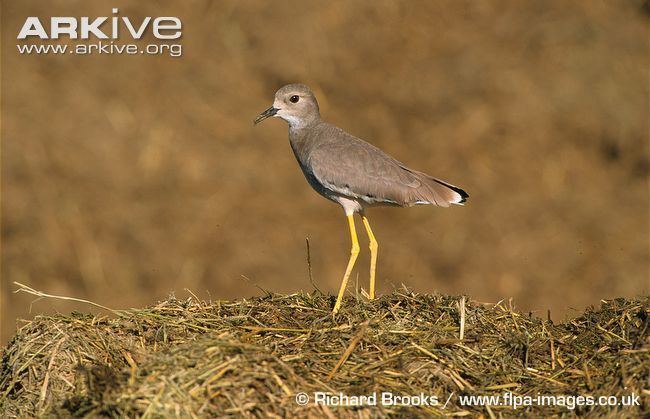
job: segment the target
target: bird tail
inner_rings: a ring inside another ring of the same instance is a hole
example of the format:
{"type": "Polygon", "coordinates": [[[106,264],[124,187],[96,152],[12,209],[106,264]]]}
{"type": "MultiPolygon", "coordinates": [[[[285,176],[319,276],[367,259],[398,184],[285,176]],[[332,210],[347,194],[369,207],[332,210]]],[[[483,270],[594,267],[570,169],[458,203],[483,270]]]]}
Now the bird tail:
{"type": "Polygon", "coordinates": [[[449,204],[463,205],[469,196],[467,192],[460,188],[443,181],[420,172],[416,172],[422,184],[417,190],[416,195],[416,199],[412,205],[430,204],[445,207],[451,206],[449,204]]]}

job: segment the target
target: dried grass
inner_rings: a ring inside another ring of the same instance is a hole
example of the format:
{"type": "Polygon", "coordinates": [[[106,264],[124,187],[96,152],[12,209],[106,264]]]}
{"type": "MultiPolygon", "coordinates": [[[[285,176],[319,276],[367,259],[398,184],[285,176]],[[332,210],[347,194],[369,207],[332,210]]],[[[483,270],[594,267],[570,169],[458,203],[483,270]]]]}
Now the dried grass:
{"type": "Polygon", "coordinates": [[[150,308],[115,311],[110,316],[82,314],[39,316],[23,325],[3,353],[0,375],[0,408],[8,416],[72,416],[197,417],[206,415],[268,417],[311,416],[444,415],[564,415],[583,414],[633,416],[648,413],[649,346],[648,329],[649,299],[603,301],[600,308],[593,308],[567,323],[557,324],[517,312],[510,304],[484,304],[460,297],[417,294],[403,290],[370,302],[349,298],[336,320],[329,315],[334,298],[317,293],[269,296],[247,300],[206,302],[191,298],[182,301],[172,297],[150,308]],[[459,406],[458,395],[501,394],[508,390],[519,395],[554,394],[628,395],[634,392],[642,395],[640,408],[583,407],[568,411],[565,407],[487,408],[459,406]],[[339,408],[296,404],[296,393],[317,391],[358,395],[386,391],[403,395],[431,394],[439,397],[440,406],[339,408]],[[453,393],[444,410],[441,405],[453,393]]]}

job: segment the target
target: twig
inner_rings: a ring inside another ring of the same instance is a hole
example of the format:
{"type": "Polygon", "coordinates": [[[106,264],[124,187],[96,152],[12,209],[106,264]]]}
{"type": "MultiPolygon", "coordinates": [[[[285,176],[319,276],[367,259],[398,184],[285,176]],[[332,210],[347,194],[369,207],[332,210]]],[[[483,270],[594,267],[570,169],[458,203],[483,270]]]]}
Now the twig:
{"type": "Polygon", "coordinates": [[[350,343],[333,369],[328,376],[328,380],[331,380],[334,375],[338,370],[345,362],[354,350],[362,338],[365,333],[369,323],[368,320],[361,325],[361,328],[357,334],[353,338],[350,343]]]}
{"type": "Polygon", "coordinates": [[[592,382],[588,367],[586,360],[584,363],[583,361],[583,367],[585,375],[587,387],[590,391],[593,390],[594,387],[592,382]]]}
{"type": "Polygon", "coordinates": [[[21,283],[15,281],[12,283],[18,286],[21,287],[13,292],[16,293],[23,292],[42,298],[49,298],[68,301],[73,301],[88,304],[111,312],[119,316],[123,316],[124,315],[123,311],[115,310],[97,303],[88,300],[72,297],[61,296],[49,294],[34,289],[21,283]]]}
{"type": "Polygon", "coordinates": [[[38,406],[39,412],[42,408],[46,400],[48,385],[49,385],[50,373],[52,369],[55,359],[61,345],[66,338],[67,337],[63,337],[57,344],[54,349],[51,356],[41,388],[40,396],[38,406]]]}
{"type": "Polygon", "coordinates": [[[311,262],[310,245],[309,239],[307,236],[306,238],[307,261],[308,269],[309,279],[312,286],[321,294],[323,294],[321,290],[318,288],[313,279],[311,262]]]}
{"type": "Polygon", "coordinates": [[[246,282],[251,284],[258,289],[264,293],[267,297],[271,297],[273,294],[269,291],[263,288],[259,285],[256,283],[254,283],[252,279],[243,274],[240,274],[240,277],[244,279],[246,282]]]}
{"type": "Polygon", "coordinates": [[[459,303],[460,313],[460,338],[461,342],[464,339],[465,323],[466,312],[465,307],[465,296],[462,296],[459,303]]]}
{"type": "Polygon", "coordinates": [[[549,332],[550,337],[550,341],[551,361],[551,369],[554,370],[555,368],[555,354],[554,341],[553,337],[549,332]]]}
{"type": "Polygon", "coordinates": [[[539,374],[533,371],[529,368],[525,370],[530,374],[536,377],[553,383],[567,388],[568,384],[559,381],[552,378],[547,377],[541,374],[539,374]]]}

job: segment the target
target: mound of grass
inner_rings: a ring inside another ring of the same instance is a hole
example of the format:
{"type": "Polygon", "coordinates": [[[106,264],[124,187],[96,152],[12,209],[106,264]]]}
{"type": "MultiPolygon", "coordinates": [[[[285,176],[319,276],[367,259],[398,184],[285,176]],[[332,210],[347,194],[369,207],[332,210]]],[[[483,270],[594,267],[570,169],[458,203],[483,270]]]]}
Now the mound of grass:
{"type": "Polygon", "coordinates": [[[648,331],[650,299],[605,301],[566,323],[557,324],[514,311],[508,304],[484,304],[457,297],[416,294],[404,290],[371,302],[350,298],[334,320],[330,313],[334,298],[320,294],[271,295],[247,300],[209,302],[171,298],[150,308],[116,311],[110,317],[81,314],[39,316],[22,327],[4,350],[0,372],[0,409],[8,416],[197,416],[346,416],[355,417],[397,414],[423,415],[511,415],[515,414],[558,415],[583,414],[637,416],[648,412],[648,386],[650,360],[648,331]],[[565,396],[640,396],[636,406],[518,406],[472,406],[462,401],[463,396],[490,395],[505,397],[506,392],[518,397],[544,395],[565,396]],[[314,402],[315,395],[325,392],[335,395],[356,396],[378,394],[377,406],[325,406],[314,402]],[[413,407],[382,404],[382,391],[397,396],[429,395],[428,405],[413,407]],[[311,399],[305,406],[296,403],[296,395],[304,391],[311,399]]]}

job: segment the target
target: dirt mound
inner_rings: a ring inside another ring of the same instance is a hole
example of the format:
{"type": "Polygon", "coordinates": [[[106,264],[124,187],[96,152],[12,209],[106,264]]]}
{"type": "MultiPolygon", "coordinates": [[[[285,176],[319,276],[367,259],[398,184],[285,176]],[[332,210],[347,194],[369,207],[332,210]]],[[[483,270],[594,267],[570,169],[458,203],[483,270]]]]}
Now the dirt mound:
{"type": "Polygon", "coordinates": [[[320,294],[269,295],[256,299],[208,302],[170,298],[151,308],[116,311],[111,316],[96,316],[80,313],[38,317],[22,326],[3,353],[0,375],[0,408],[9,416],[60,415],[157,416],[242,415],[264,417],[297,415],[362,416],[399,413],[418,414],[544,414],[620,413],[631,417],[648,411],[646,387],[650,362],[648,332],[650,299],[604,301],[567,323],[557,324],[514,311],[510,304],[486,304],[454,297],[403,292],[396,292],[369,303],[359,298],[349,298],[336,320],[329,315],[334,298],[320,294]],[[460,399],[465,396],[488,395],[503,396],[506,392],[518,397],[544,395],[561,397],[592,396],[640,396],[637,406],[598,407],[594,406],[519,406],[516,411],[510,406],[473,407],[460,399]],[[433,396],[428,406],[410,407],[389,405],[346,407],[316,405],[314,398],[318,392],[349,396],[380,394],[433,396]],[[302,391],[312,400],[302,406],[295,401],[302,391]]]}

